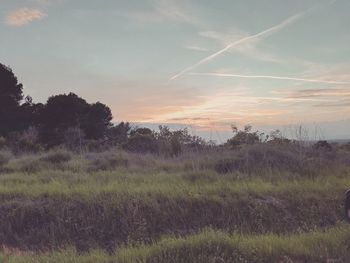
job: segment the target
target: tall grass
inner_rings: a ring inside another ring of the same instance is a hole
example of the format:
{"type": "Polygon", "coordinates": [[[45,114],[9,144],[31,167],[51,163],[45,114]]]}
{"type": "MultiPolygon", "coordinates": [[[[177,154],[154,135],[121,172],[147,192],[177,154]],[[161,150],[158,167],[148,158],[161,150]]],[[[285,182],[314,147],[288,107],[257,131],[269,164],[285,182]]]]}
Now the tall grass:
{"type": "MultiPolygon", "coordinates": [[[[139,251],[152,249],[163,235],[177,236],[171,242],[178,244],[207,234],[214,243],[210,254],[224,253],[231,243],[214,242],[219,235],[223,240],[234,239],[233,233],[240,233],[252,243],[252,234],[264,235],[267,244],[275,244],[268,240],[269,234],[296,234],[334,226],[343,220],[343,193],[350,185],[350,165],[347,161],[348,153],[328,152],[322,153],[307,149],[300,150],[266,145],[254,145],[236,150],[217,148],[194,152],[187,152],[174,158],[147,154],[134,154],[114,149],[99,153],[75,154],[61,149],[39,154],[11,156],[2,165],[0,171],[0,244],[23,250],[49,250],[70,246],[80,251],[103,248],[109,251],[126,246],[138,246],[139,251]],[[214,229],[208,233],[195,235],[207,228],[214,229]]],[[[220,262],[220,258],[210,258],[208,253],[208,258],[202,258],[203,262],[220,262]]],[[[93,252],[95,257],[111,258],[101,252],[93,252]]],[[[182,253],[193,253],[191,257],[195,258],[195,252],[180,251],[179,263],[182,259],[182,253]]],[[[167,252],[160,252],[159,260],[167,259],[167,252]]],[[[198,257],[203,250],[196,251],[198,257]]],[[[243,260],[249,261],[243,253],[243,260]]],[[[87,255],[86,262],[92,259],[87,255]]],[[[153,260],[141,262],[158,262],[153,260]]],[[[278,236],[272,235],[273,240],[278,236]]]]}
{"type": "Polygon", "coordinates": [[[171,263],[179,263],[184,262],[188,263],[235,262],[259,262],[263,263],[272,262],[303,262],[307,263],[318,262],[349,262],[350,258],[349,242],[350,240],[350,228],[346,225],[339,225],[325,231],[316,231],[312,233],[307,233],[284,236],[271,234],[254,236],[252,235],[229,234],[222,232],[208,229],[196,234],[181,238],[171,237],[161,239],[157,242],[149,245],[141,245],[137,246],[120,248],[111,254],[98,250],[94,250],[87,253],[78,253],[75,249],[71,249],[37,255],[26,254],[25,252],[17,251],[2,257],[10,263],[63,263],[91,263],[95,262],[104,263],[164,262],[171,263]]]}
{"type": "Polygon", "coordinates": [[[0,180],[0,238],[2,242],[17,247],[32,248],[59,247],[65,244],[74,245],[81,249],[100,247],[109,248],[119,244],[150,242],[165,234],[178,234],[183,235],[199,231],[204,228],[209,227],[230,232],[238,231],[244,233],[265,233],[269,232],[282,233],[309,231],[317,227],[332,226],[343,219],[342,199],[344,190],[350,185],[349,177],[321,177],[317,179],[267,181],[252,178],[240,180],[209,173],[193,182],[187,180],[187,174],[167,173],[125,175],[121,172],[101,172],[97,174],[76,174],[72,176],[69,172],[53,172],[51,178],[44,173],[32,175],[15,174],[2,176],[0,180]]]}

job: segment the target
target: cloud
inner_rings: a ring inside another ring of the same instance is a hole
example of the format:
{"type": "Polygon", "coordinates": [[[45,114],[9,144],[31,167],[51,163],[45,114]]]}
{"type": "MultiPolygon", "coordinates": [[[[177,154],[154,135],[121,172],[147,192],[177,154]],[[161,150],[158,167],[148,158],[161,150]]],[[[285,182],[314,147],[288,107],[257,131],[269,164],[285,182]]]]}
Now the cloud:
{"type": "Polygon", "coordinates": [[[322,103],[314,105],[312,106],[317,107],[324,108],[337,107],[335,108],[339,107],[342,108],[347,107],[345,108],[350,108],[350,100],[342,100],[338,102],[328,103],[322,103]]]}
{"type": "Polygon", "coordinates": [[[188,72],[201,65],[206,63],[229,50],[232,48],[245,43],[249,41],[252,41],[256,39],[260,39],[260,38],[269,36],[283,29],[287,26],[295,22],[301,18],[305,13],[303,12],[290,17],[286,19],[280,23],[274,26],[256,34],[244,37],[229,44],[227,46],[220,50],[204,58],[198,62],[186,68],[170,78],[170,81],[174,80],[188,72]]]}
{"type": "Polygon", "coordinates": [[[189,11],[189,8],[182,5],[178,2],[169,0],[151,0],[151,10],[134,11],[126,14],[124,12],[122,15],[142,25],[149,23],[157,23],[172,22],[186,24],[197,27],[203,24],[194,14],[189,11]]]}
{"type": "Polygon", "coordinates": [[[6,18],[6,24],[13,26],[22,26],[30,23],[36,20],[40,20],[47,16],[44,12],[39,9],[33,8],[22,8],[13,11],[8,14],[6,18]]]}
{"type": "Polygon", "coordinates": [[[348,89],[338,88],[340,89],[332,88],[327,88],[325,89],[305,89],[288,92],[286,97],[289,98],[309,98],[322,97],[333,98],[331,97],[340,98],[349,97],[350,99],[350,90],[348,89]]]}
{"type": "Polygon", "coordinates": [[[282,92],[277,91],[273,93],[281,95],[286,99],[301,100],[305,99],[306,100],[310,100],[310,102],[319,102],[317,103],[311,103],[310,106],[318,108],[325,108],[329,110],[332,108],[340,108],[344,109],[349,108],[350,104],[350,90],[346,88],[327,88],[323,89],[304,89],[292,91],[282,92]]]}
{"type": "Polygon", "coordinates": [[[174,3],[177,1],[161,0],[152,0],[153,6],[157,13],[168,20],[173,21],[185,23],[195,25],[200,24],[199,20],[193,15],[189,13],[186,9],[177,3],[174,3]]]}
{"type": "Polygon", "coordinates": [[[344,85],[350,85],[350,81],[344,81],[330,80],[314,79],[310,79],[293,77],[281,76],[261,75],[250,75],[232,74],[220,73],[212,72],[210,73],[191,73],[188,75],[205,76],[226,77],[238,78],[259,79],[283,80],[292,81],[306,82],[315,83],[325,84],[344,85]]]}
{"type": "MultiPolygon", "coordinates": [[[[228,52],[237,53],[237,52],[249,57],[259,60],[263,61],[279,63],[284,63],[285,61],[276,57],[275,55],[265,51],[261,51],[257,46],[262,40],[262,38],[256,38],[245,42],[240,45],[235,46],[231,48],[228,52]]],[[[249,33],[237,29],[233,31],[223,33],[215,31],[203,31],[199,32],[199,36],[205,38],[212,40],[218,43],[223,47],[224,47],[237,40],[248,37],[249,33]]]]}
{"type": "Polygon", "coordinates": [[[191,50],[203,52],[208,52],[209,50],[205,48],[199,46],[191,45],[187,45],[182,47],[189,50],[191,50]]]}

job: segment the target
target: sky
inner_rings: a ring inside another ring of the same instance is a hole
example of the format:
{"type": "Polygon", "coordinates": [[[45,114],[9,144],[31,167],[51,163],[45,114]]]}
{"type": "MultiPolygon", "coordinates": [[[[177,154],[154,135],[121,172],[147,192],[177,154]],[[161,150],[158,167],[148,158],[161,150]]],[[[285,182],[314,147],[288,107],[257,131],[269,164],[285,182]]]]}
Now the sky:
{"type": "Polygon", "coordinates": [[[0,62],[10,66],[24,85],[24,93],[31,95],[36,102],[45,102],[50,95],[73,92],[92,102],[101,101],[112,109],[115,123],[123,120],[137,123],[168,124],[172,127],[190,127],[192,132],[219,141],[229,136],[231,124],[241,125],[250,124],[262,130],[275,129],[287,130],[300,124],[312,131],[313,135],[331,139],[346,139],[350,137],[350,0],[127,0],[0,0],[0,62]]]}

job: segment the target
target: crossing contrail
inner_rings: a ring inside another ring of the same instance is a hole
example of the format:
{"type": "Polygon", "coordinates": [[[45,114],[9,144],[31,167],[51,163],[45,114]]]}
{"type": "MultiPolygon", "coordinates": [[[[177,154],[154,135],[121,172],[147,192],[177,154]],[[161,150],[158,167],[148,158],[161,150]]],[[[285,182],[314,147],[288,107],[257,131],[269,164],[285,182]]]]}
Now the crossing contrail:
{"type": "Polygon", "coordinates": [[[297,81],[306,82],[317,83],[330,84],[343,85],[350,84],[350,81],[343,81],[327,80],[313,79],[303,78],[299,78],[283,76],[260,75],[247,75],[235,74],[215,73],[189,73],[189,75],[204,76],[228,77],[240,78],[257,79],[267,79],[282,80],[297,81]]]}
{"type": "Polygon", "coordinates": [[[250,40],[258,38],[263,36],[272,34],[281,30],[285,27],[293,23],[301,18],[306,12],[302,12],[302,13],[297,14],[290,17],[280,23],[279,24],[272,27],[261,32],[241,39],[231,43],[222,49],[216,52],[211,55],[206,57],[193,65],[186,68],[170,78],[170,81],[174,80],[193,69],[211,60],[235,46],[237,46],[241,44],[250,40]]]}

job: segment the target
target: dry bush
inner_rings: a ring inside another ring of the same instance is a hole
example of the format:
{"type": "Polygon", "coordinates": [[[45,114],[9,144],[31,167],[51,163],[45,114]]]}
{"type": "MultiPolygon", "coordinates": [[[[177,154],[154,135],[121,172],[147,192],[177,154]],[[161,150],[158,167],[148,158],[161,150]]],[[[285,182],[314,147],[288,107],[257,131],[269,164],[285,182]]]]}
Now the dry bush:
{"type": "Polygon", "coordinates": [[[11,152],[7,151],[3,151],[5,150],[1,151],[0,152],[0,167],[5,165],[9,162],[12,157],[12,156],[11,152]]]}
{"type": "Polygon", "coordinates": [[[6,145],[7,141],[4,137],[0,136],[0,149],[2,149],[6,147],[6,145]]]}
{"type": "Polygon", "coordinates": [[[128,167],[129,162],[127,158],[126,158],[120,154],[119,155],[111,152],[106,152],[102,153],[91,153],[87,154],[86,158],[89,160],[89,166],[88,170],[93,171],[103,170],[104,171],[109,170],[113,170],[119,167],[128,167]]]}
{"type": "Polygon", "coordinates": [[[41,160],[48,163],[55,164],[61,164],[69,161],[72,159],[72,155],[70,152],[63,150],[59,149],[61,150],[52,151],[48,153],[39,160],[41,160]]]}
{"type": "Polygon", "coordinates": [[[301,156],[296,146],[290,145],[285,146],[268,144],[255,144],[253,145],[246,145],[235,151],[226,152],[220,159],[216,160],[214,166],[214,170],[222,174],[237,172],[250,173],[259,173],[262,171],[278,170],[287,171],[294,173],[301,173],[303,170],[303,166],[304,156],[301,156]]]}
{"type": "Polygon", "coordinates": [[[10,149],[17,155],[31,153],[37,153],[43,150],[43,146],[39,143],[39,139],[38,132],[36,128],[28,128],[28,129],[22,132],[15,132],[11,134],[10,135],[7,139],[7,144],[10,149]]]}
{"type": "Polygon", "coordinates": [[[31,155],[27,155],[17,159],[12,163],[12,170],[13,170],[25,173],[36,173],[42,170],[43,168],[43,163],[36,157],[31,155]]]}

